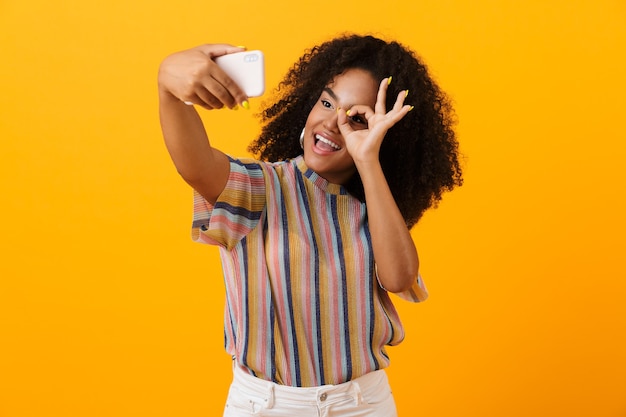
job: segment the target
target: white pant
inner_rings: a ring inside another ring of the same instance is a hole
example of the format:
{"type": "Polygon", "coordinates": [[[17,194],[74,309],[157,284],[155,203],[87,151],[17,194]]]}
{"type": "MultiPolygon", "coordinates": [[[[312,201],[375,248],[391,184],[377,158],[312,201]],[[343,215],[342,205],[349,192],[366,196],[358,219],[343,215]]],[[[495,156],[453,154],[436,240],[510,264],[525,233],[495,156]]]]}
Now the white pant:
{"type": "Polygon", "coordinates": [[[388,381],[386,373],[382,370],[372,372],[351,381],[337,385],[327,385],[315,387],[294,387],[281,385],[254,377],[244,372],[235,363],[233,381],[230,388],[223,417],[246,417],[250,416],[273,417],[331,417],[335,416],[350,417],[397,417],[395,402],[388,381]]]}

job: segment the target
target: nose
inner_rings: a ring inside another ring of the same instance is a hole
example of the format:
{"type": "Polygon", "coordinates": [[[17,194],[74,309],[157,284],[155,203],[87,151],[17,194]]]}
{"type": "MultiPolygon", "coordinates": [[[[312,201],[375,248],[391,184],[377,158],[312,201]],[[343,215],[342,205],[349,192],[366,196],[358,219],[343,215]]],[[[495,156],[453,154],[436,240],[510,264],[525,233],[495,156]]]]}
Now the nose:
{"type": "Polygon", "coordinates": [[[329,131],[337,132],[338,130],[338,115],[337,111],[332,111],[324,121],[323,123],[323,127],[329,131]]]}

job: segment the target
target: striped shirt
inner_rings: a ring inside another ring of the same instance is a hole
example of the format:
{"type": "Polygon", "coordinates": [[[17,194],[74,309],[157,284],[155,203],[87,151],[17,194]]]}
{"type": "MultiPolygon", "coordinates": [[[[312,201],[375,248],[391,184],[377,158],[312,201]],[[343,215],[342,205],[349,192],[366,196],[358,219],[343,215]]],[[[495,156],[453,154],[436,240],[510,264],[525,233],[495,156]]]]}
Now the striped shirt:
{"type": "MultiPolygon", "coordinates": [[[[306,167],[302,156],[286,162],[267,163],[246,159],[230,159],[230,179],[214,206],[195,192],[192,234],[195,241],[219,246],[226,288],[225,329],[225,348],[250,375],[284,385],[304,387],[343,383],[390,364],[384,346],[400,344],[404,336],[402,325],[388,294],[377,282],[365,204],[347,193],[344,187],[330,183],[306,167]]],[[[411,290],[399,295],[411,301],[422,301],[428,296],[419,276],[411,290]]]]}

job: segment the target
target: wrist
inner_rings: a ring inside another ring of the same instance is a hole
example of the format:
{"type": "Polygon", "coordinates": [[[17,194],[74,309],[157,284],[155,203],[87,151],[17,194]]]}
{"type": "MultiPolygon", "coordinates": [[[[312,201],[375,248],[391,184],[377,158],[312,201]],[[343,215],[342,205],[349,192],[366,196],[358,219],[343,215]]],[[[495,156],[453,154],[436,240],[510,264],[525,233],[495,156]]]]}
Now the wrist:
{"type": "Polygon", "coordinates": [[[158,93],[160,102],[164,103],[168,103],[179,102],[181,101],[172,93],[163,84],[159,83],[158,88],[158,93]]]}
{"type": "Polygon", "coordinates": [[[361,177],[373,173],[378,172],[382,172],[382,167],[378,158],[371,158],[373,159],[354,160],[355,165],[358,172],[361,177]]]}

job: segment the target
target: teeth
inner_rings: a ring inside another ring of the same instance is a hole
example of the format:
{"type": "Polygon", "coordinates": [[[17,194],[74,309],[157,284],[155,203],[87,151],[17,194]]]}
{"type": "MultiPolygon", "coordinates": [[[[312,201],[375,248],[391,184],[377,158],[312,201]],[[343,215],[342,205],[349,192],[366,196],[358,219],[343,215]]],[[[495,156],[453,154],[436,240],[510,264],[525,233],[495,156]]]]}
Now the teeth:
{"type": "Polygon", "coordinates": [[[330,146],[335,149],[339,150],[342,148],[333,142],[319,135],[315,135],[315,137],[317,140],[322,142],[330,146]]]}

